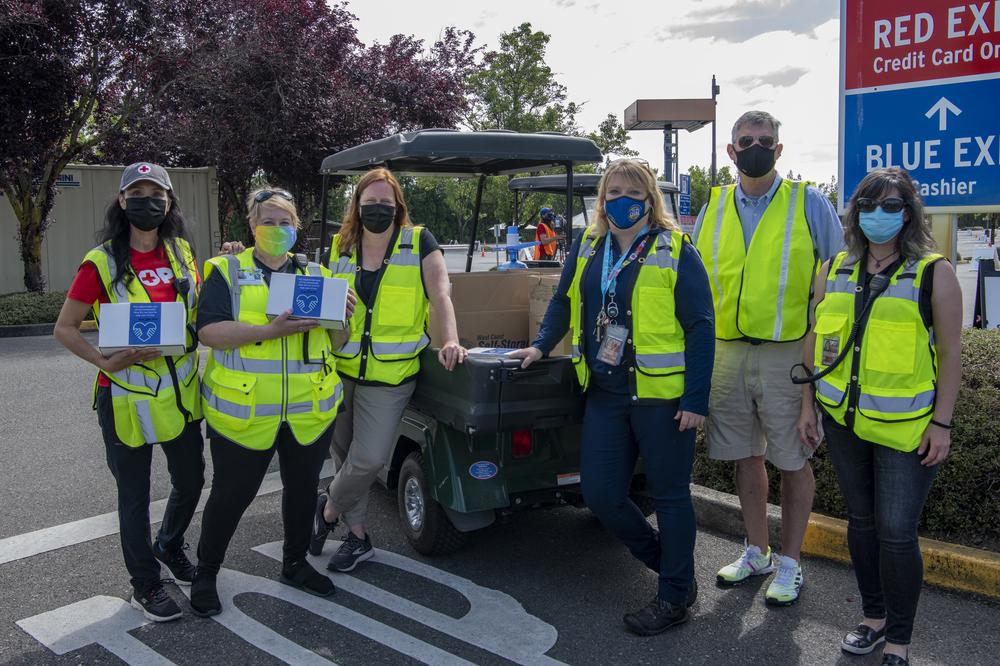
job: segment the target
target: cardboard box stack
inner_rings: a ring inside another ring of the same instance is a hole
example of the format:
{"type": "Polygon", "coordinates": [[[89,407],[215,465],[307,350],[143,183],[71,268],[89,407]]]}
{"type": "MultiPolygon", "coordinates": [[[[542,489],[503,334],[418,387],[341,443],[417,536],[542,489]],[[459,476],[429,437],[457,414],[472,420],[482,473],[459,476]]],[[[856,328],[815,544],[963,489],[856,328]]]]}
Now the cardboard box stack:
{"type": "MultiPolygon", "coordinates": [[[[476,273],[454,273],[450,275],[452,302],[455,308],[460,344],[468,348],[482,347],[515,349],[524,347],[530,344],[538,328],[531,323],[530,306],[533,292],[543,277],[554,279],[557,284],[560,268],[516,271],[495,271],[476,273]]],[[[443,340],[442,331],[438,328],[432,307],[429,330],[433,347],[440,347],[443,340]]]]}
{"type": "MultiPolygon", "coordinates": [[[[541,275],[532,290],[529,301],[529,343],[534,340],[537,335],[552,297],[555,295],[560,279],[560,275],[541,275]]],[[[564,338],[550,351],[550,356],[571,356],[571,336],[568,331],[564,338]]]]}

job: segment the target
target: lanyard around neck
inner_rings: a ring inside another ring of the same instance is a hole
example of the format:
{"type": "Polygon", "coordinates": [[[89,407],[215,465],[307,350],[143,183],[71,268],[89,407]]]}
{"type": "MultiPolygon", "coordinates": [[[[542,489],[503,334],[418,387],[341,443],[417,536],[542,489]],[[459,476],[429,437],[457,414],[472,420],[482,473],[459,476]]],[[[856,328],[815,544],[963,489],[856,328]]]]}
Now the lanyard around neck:
{"type": "Polygon", "coordinates": [[[606,296],[609,292],[615,294],[617,278],[621,271],[639,256],[644,249],[649,237],[648,228],[644,226],[633,243],[635,250],[630,253],[625,249],[612,267],[611,246],[614,239],[609,231],[606,237],[604,255],[604,259],[602,263],[601,284],[602,296],[606,296]],[[635,241],[640,241],[637,247],[635,241]]]}

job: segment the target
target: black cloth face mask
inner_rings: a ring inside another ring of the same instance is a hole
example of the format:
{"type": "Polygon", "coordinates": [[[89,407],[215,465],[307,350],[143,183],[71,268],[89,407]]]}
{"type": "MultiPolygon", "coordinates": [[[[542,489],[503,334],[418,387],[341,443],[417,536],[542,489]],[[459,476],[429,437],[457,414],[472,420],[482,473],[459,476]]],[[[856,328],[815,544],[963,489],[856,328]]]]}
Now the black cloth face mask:
{"type": "Polygon", "coordinates": [[[158,228],[164,222],[166,210],[166,200],[152,197],[131,197],[124,200],[126,204],[125,213],[130,224],[143,231],[150,231],[158,228]]]}
{"type": "Polygon", "coordinates": [[[393,222],[395,218],[395,206],[387,204],[377,203],[373,204],[367,204],[360,206],[360,219],[365,229],[372,233],[378,234],[387,230],[393,222]]]}
{"type": "Polygon", "coordinates": [[[764,176],[770,172],[774,167],[776,159],[774,149],[767,149],[756,143],[741,151],[736,151],[736,164],[740,172],[751,178],[759,178],[764,176]]]}

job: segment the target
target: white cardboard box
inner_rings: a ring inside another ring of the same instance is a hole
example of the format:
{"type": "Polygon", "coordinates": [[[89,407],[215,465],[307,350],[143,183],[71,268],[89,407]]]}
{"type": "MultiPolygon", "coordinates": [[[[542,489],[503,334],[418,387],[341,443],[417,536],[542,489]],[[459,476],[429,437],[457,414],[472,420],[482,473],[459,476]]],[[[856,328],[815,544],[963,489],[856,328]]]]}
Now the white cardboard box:
{"type": "Polygon", "coordinates": [[[186,348],[186,313],[185,304],[179,301],[158,303],[124,303],[102,304],[100,308],[98,347],[102,354],[109,355],[122,350],[139,348],[160,350],[164,355],[182,355],[186,348]]]}
{"type": "Polygon", "coordinates": [[[283,273],[272,273],[269,288],[269,294],[266,313],[269,317],[276,317],[288,310],[292,310],[291,319],[316,319],[323,328],[340,330],[345,329],[348,283],[345,279],[283,273]]]}

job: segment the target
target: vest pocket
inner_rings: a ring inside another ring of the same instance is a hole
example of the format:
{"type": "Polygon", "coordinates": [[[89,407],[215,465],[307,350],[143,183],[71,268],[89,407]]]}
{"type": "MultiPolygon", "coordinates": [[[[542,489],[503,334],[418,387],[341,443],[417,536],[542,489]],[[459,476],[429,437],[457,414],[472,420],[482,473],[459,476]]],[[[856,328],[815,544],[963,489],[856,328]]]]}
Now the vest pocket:
{"type": "Polygon", "coordinates": [[[916,322],[891,321],[872,319],[868,323],[864,336],[863,346],[864,352],[864,368],[871,371],[894,374],[910,374],[914,372],[916,352],[916,322]]]}
{"type": "Polygon", "coordinates": [[[415,288],[386,285],[379,285],[378,304],[376,315],[376,325],[391,327],[410,327],[414,326],[417,292],[415,288]]]}
{"type": "Polygon", "coordinates": [[[325,375],[315,375],[311,376],[314,407],[314,412],[322,421],[323,415],[328,414],[334,410],[339,392],[340,385],[339,378],[336,372],[331,372],[325,375]]]}
{"type": "Polygon", "coordinates": [[[671,289],[663,287],[639,286],[637,292],[635,319],[635,335],[656,334],[673,334],[676,328],[673,301],[673,293],[671,289]]]}
{"type": "Polygon", "coordinates": [[[250,374],[236,373],[221,367],[216,367],[206,379],[203,389],[204,405],[213,411],[220,424],[234,430],[246,430],[249,426],[255,401],[256,377],[250,374]]]}
{"type": "Polygon", "coordinates": [[[819,366],[829,365],[836,356],[842,351],[848,335],[847,328],[847,315],[842,313],[830,313],[818,315],[814,331],[816,337],[815,342],[814,365],[819,366]]]}

